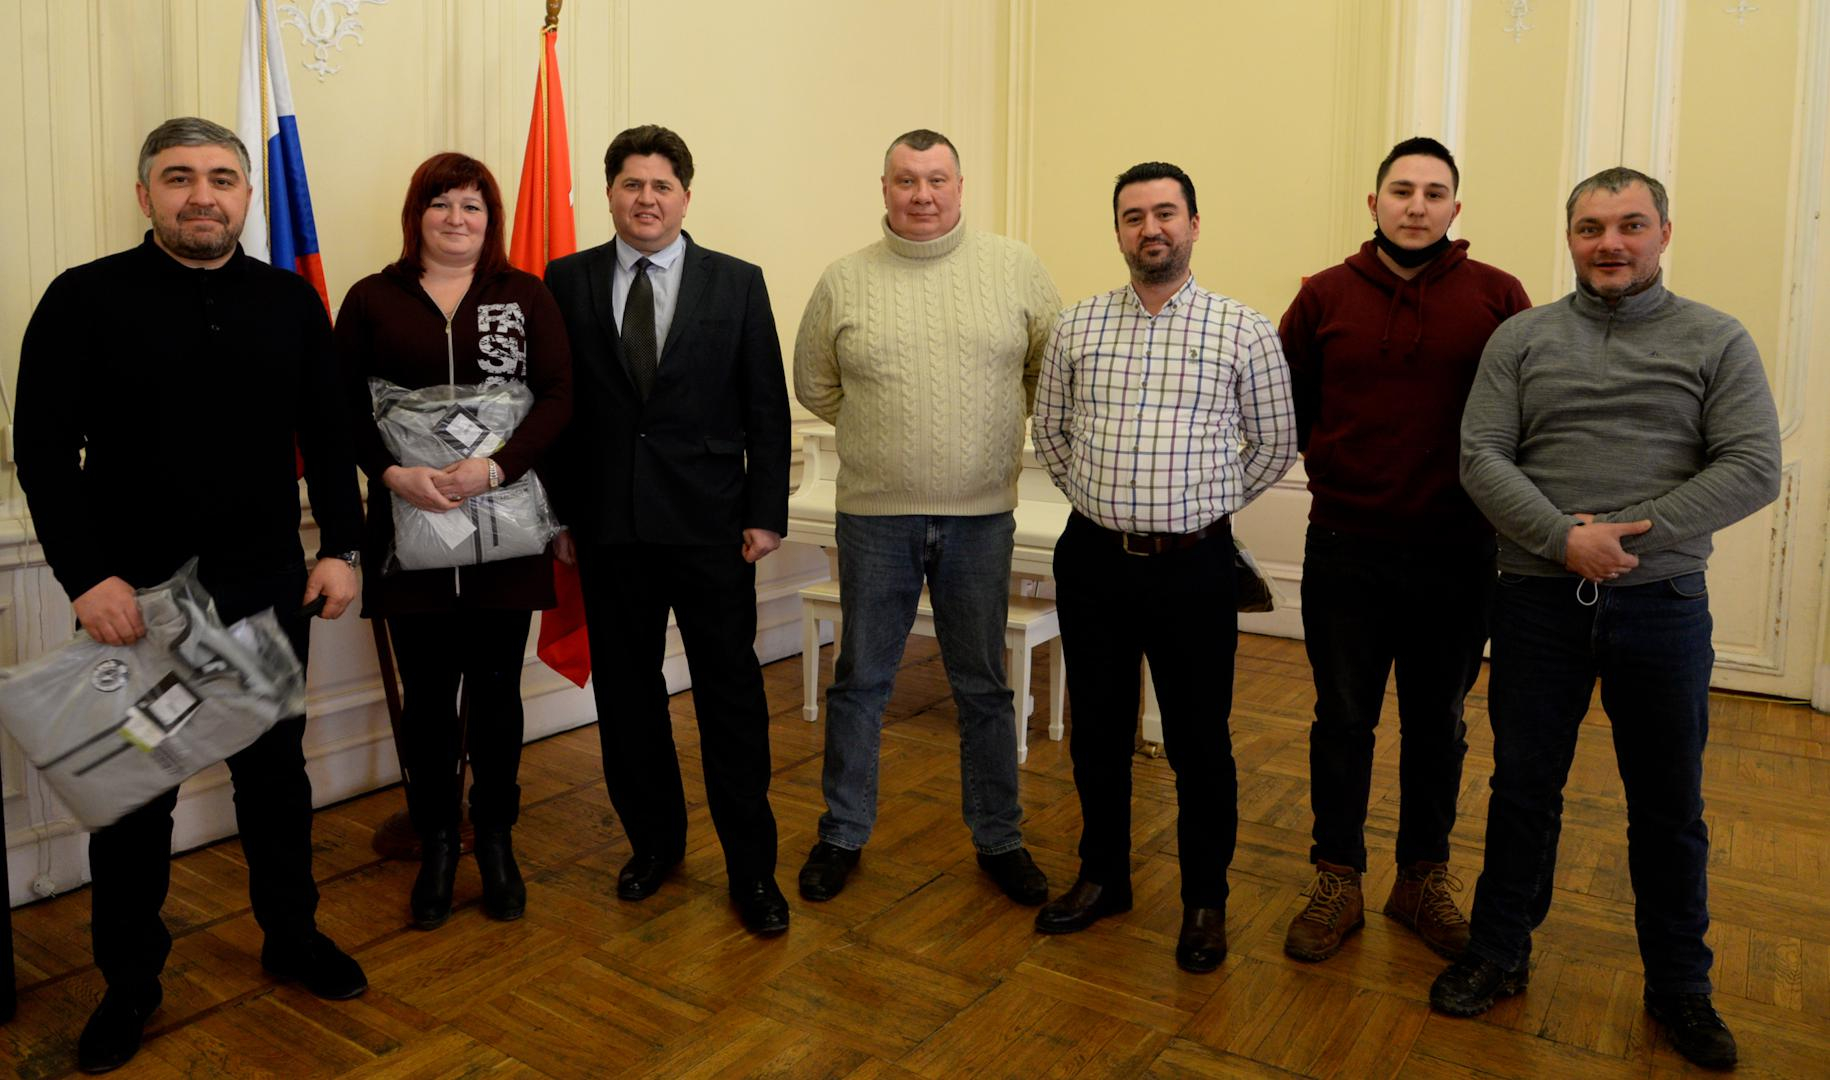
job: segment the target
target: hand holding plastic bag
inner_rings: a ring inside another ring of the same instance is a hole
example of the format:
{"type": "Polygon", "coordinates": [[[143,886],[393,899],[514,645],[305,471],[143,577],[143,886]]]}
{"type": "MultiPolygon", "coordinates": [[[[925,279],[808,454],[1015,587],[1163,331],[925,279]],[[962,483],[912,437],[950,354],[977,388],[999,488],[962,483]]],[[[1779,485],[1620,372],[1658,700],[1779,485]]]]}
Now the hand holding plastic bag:
{"type": "MultiPolygon", "coordinates": [[[[541,553],[560,528],[538,477],[530,471],[514,482],[464,500],[457,509],[441,512],[420,509],[399,498],[393,500],[394,546],[383,572],[465,566],[541,553]]],[[[369,379],[377,426],[387,448],[402,466],[442,469],[467,458],[487,458],[501,448],[533,406],[533,392],[521,383],[506,383],[492,387],[437,385],[410,391],[379,378],[369,379]]]]}
{"type": "Polygon", "coordinates": [[[224,628],[209,594],[197,583],[194,559],[166,583],[136,592],[147,633],[131,645],[105,645],[84,634],[28,663],[0,671],[0,721],[83,826],[98,829],[139,808],[202,769],[247,747],[281,719],[305,712],[305,675],[271,608],[224,628]]]}

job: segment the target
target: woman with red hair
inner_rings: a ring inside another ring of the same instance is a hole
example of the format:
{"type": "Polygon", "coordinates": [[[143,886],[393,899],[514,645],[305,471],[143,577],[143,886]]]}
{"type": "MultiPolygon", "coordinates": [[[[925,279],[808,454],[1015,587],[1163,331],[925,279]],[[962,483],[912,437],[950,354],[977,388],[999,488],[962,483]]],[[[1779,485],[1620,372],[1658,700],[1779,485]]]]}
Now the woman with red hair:
{"type": "Polygon", "coordinates": [[[339,312],[335,332],[354,409],[358,459],[370,482],[362,615],[387,619],[405,695],[400,736],[410,815],[422,845],[422,863],[409,900],[413,923],[428,931],[446,922],[452,907],[459,852],[458,756],[466,739],[474,778],[469,802],[485,913],[501,920],[520,918],[527,898],[509,839],[520,805],[517,774],[523,736],[520,678],[533,610],[553,607],[551,553],[444,569],[383,571],[393,541],[393,499],[438,515],[535,469],[571,416],[570,356],[562,316],[541,280],[507,265],[500,189],[484,164],[460,153],[441,153],[422,163],[411,179],[402,211],[402,250],[398,261],[352,286],[339,312]],[[486,387],[519,382],[533,392],[533,406],[505,443],[488,457],[466,457],[444,469],[402,464],[390,454],[373,419],[369,382],[372,376],[408,389],[444,384],[486,387]],[[460,682],[468,694],[467,733],[461,729],[457,705],[460,682]]]}

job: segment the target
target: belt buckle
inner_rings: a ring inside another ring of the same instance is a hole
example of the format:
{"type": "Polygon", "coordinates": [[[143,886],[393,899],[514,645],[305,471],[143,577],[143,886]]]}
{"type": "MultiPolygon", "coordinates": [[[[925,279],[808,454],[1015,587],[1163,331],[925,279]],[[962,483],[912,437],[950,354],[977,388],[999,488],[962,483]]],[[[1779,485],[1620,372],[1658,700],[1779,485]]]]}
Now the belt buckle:
{"type": "Polygon", "coordinates": [[[1123,551],[1129,555],[1143,557],[1153,556],[1160,552],[1160,541],[1158,537],[1126,533],[1121,533],[1123,551]],[[1134,539],[1149,545],[1145,550],[1136,550],[1131,546],[1134,539]]]}

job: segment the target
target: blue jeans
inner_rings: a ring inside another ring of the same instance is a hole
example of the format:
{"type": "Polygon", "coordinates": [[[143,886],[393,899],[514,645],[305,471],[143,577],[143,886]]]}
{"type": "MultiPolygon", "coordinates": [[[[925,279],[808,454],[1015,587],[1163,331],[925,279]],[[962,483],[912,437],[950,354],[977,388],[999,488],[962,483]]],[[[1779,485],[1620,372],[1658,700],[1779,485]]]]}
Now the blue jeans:
{"type": "Polygon", "coordinates": [[[1598,676],[1628,806],[1628,858],[1635,899],[1635,923],[1648,992],[1709,993],[1713,954],[1704,941],[1708,925],[1706,882],[1708,839],[1700,788],[1708,722],[1708,683],[1714,658],[1704,573],[1631,587],[1601,587],[1593,604],[1582,603],[1598,590],[1571,577],[1537,578],[1500,574],[1493,630],[1490,706],[1496,767],[1491,783],[1485,862],[1474,898],[1470,953],[1516,971],[1529,961],[1532,934],[1550,907],[1565,782],[1574,756],[1577,734],[1598,676]]]}
{"type": "Polygon", "coordinates": [[[1005,679],[1004,657],[1014,525],[1013,513],[978,516],[863,516],[840,512],[836,518],[843,632],[834,683],[828,691],[823,780],[827,809],[818,823],[820,840],[853,851],[867,843],[875,821],[882,718],[915,616],[925,576],[930,591],[936,635],[957,709],[961,743],[962,813],[979,853],[998,854],[1021,847],[1013,694],[1005,679]]]}

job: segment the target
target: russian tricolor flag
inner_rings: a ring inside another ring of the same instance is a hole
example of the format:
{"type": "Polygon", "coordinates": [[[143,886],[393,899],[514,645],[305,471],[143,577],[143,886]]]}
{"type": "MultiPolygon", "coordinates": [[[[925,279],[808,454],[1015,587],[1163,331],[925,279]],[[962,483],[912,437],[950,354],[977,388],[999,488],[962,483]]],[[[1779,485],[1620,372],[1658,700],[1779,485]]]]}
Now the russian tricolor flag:
{"type": "Polygon", "coordinates": [[[330,310],[284,53],[273,0],[250,0],[244,34],[236,130],[251,156],[249,180],[255,192],[241,240],[245,252],[277,267],[292,269],[311,282],[330,310]]]}

